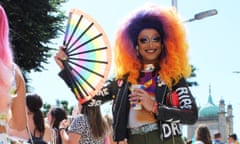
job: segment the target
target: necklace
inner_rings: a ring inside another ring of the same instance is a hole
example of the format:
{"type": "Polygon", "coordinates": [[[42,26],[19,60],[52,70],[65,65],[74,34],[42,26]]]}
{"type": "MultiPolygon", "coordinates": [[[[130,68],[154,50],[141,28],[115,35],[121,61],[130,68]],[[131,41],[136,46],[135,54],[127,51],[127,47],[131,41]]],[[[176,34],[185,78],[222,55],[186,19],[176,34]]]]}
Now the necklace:
{"type": "Polygon", "coordinates": [[[153,64],[145,64],[144,63],[142,72],[152,72],[155,68],[153,64]]]}

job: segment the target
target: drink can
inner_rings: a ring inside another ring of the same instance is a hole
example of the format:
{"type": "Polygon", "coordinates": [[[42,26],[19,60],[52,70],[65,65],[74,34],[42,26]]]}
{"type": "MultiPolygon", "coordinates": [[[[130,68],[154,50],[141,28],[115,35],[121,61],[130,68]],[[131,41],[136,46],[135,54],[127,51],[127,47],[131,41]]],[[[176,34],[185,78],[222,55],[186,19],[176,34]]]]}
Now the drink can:
{"type": "MultiPolygon", "coordinates": [[[[142,109],[142,105],[140,100],[136,101],[138,102],[131,102],[131,107],[135,110],[141,110],[142,109]]],[[[137,88],[144,89],[144,85],[140,84],[135,84],[131,86],[131,90],[133,93],[133,90],[137,88]]]]}

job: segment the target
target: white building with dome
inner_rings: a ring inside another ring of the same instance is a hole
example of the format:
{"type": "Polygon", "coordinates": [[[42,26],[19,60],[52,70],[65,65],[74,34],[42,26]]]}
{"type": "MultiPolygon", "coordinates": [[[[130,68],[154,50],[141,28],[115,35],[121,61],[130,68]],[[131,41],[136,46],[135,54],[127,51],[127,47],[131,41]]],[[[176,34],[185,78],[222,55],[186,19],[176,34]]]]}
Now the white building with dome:
{"type": "Polygon", "coordinates": [[[194,125],[188,125],[187,128],[187,138],[190,139],[194,137],[196,128],[199,124],[203,124],[207,125],[210,130],[210,132],[213,139],[213,134],[218,131],[219,132],[221,133],[223,141],[227,142],[227,136],[232,133],[233,133],[233,124],[232,105],[229,104],[226,109],[225,106],[224,100],[220,100],[219,105],[215,105],[212,99],[211,92],[211,88],[209,88],[209,94],[207,103],[204,105],[199,107],[199,111],[198,120],[194,125]]]}

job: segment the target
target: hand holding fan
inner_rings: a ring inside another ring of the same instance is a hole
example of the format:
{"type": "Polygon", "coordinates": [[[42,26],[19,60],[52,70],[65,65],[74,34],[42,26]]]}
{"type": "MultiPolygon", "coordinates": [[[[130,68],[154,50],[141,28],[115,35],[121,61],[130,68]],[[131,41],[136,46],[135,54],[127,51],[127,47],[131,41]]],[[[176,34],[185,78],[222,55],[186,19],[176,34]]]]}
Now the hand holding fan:
{"type": "Polygon", "coordinates": [[[65,47],[65,52],[69,59],[62,61],[68,74],[68,80],[73,91],[76,97],[81,104],[89,100],[96,95],[100,88],[101,89],[105,82],[110,71],[111,62],[112,58],[111,53],[110,44],[106,34],[105,34],[103,30],[100,26],[95,20],[85,13],[81,11],[73,8],[70,12],[67,26],[63,43],[65,47]]]}

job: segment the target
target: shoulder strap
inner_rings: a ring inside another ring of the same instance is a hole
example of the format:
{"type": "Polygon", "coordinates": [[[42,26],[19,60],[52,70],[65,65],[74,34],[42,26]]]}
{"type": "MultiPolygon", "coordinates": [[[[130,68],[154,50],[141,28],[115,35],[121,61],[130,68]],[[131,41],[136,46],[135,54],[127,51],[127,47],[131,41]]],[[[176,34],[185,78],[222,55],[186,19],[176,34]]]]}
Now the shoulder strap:
{"type": "MultiPolygon", "coordinates": [[[[40,134],[39,138],[41,138],[42,140],[44,133],[42,132],[40,132],[40,134]]],[[[36,133],[37,129],[36,127],[34,130],[33,136],[36,137],[36,133]]]]}
{"type": "Polygon", "coordinates": [[[10,94],[13,95],[16,93],[17,86],[16,85],[16,66],[14,63],[11,71],[12,71],[12,76],[11,85],[10,94]]]}
{"type": "Polygon", "coordinates": [[[29,134],[29,139],[31,143],[32,144],[34,144],[32,137],[32,135],[29,129],[28,124],[26,128],[27,128],[28,136],[29,134]]]}

